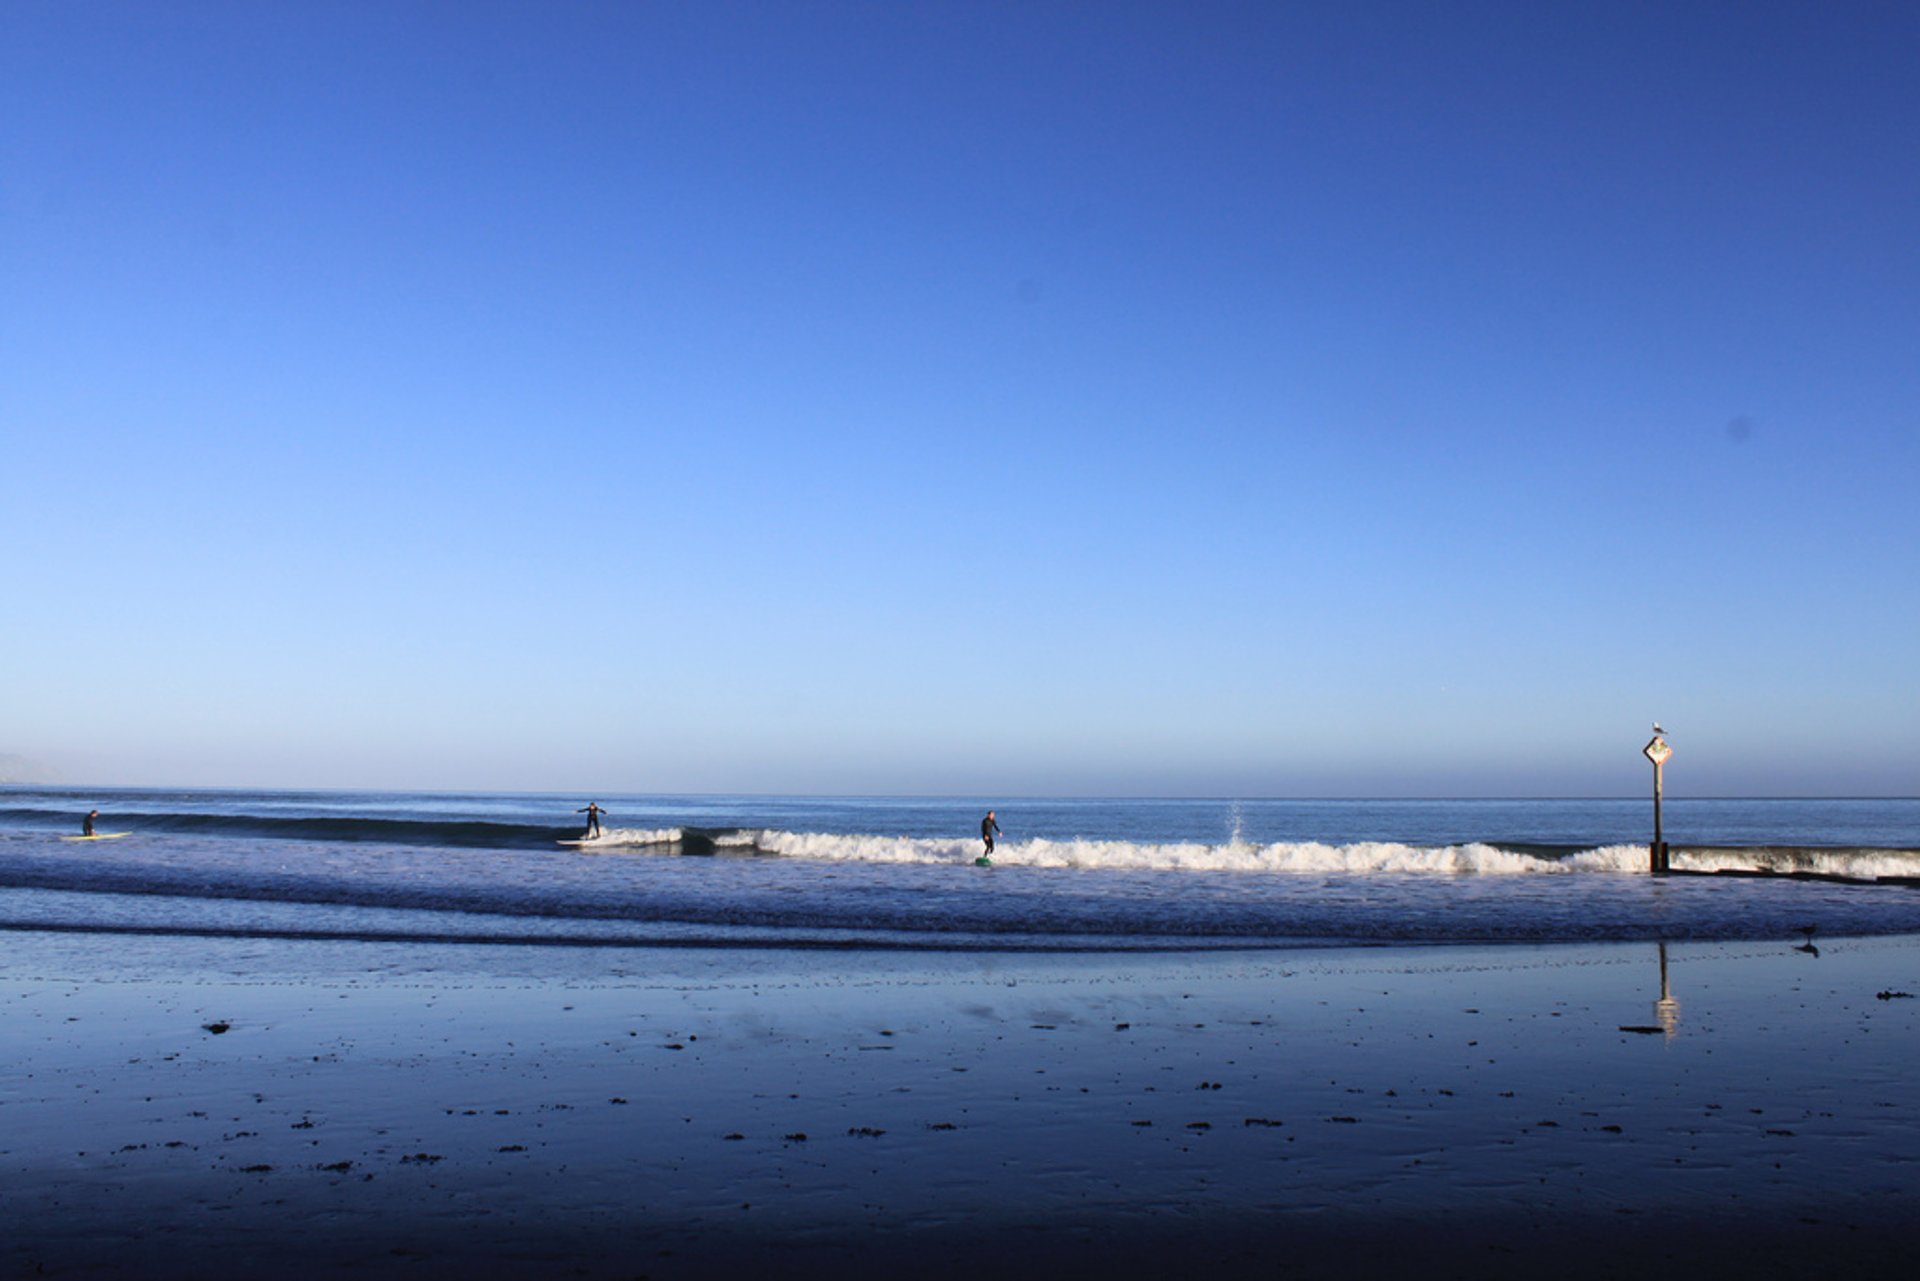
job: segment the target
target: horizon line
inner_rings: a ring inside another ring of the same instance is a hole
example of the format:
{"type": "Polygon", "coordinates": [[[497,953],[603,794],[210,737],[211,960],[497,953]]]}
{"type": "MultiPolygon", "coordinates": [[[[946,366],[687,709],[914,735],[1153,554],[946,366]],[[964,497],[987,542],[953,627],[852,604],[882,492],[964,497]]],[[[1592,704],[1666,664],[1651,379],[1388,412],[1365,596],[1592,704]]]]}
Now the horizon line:
{"type": "MultiPolygon", "coordinates": [[[[1647,794],[1496,794],[1472,795],[1405,794],[1294,795],[1276,794],[1025,794],[970,792],[941,793],[929,792],[643,791],[613,791],[436,787],[430,788],[143,783],[83,783],[0,781],[0,788],[32,788],[65,792],[134,791],[297,793],[362,793],[386,795],[585,797],[601,796],[805,800],[994,800],[998,803],[1029,801],[1148,802],[1368,802],[1649,801],[1647,794]]],[[[1669,801],[1920,801],[1918,794],[1718,794],[1664,797],[1669,801]]]]}

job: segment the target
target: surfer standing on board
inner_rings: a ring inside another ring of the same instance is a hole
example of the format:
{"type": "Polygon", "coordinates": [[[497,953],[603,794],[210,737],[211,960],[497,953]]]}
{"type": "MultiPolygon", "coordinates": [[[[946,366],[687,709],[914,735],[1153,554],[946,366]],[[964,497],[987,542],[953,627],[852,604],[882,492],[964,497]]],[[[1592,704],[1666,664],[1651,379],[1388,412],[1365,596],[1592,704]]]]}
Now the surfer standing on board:
{"type": "Polygon", "coordinates": [[[981,836],[985,847],[982,857],[989,857],[993,854],[995,846],[995,836],[1001,832],[995,818],[995,812],[990,810],[981,822],[981,836]]]}
{"type": "Polygon", "coordinates": [[[574,812],[579,813],[584,813],[588,815],[588,826],[584,836],[585,840],[599,837],[601,833],[599,818],[605,811],[595,803],[590,803],[587,807],[574,812]]]}
{"type": "Polygon", "coordinates": [[[90,812],[83,820],[83,836],[91,837],[95,834],[94,829],[94,823],[99,813],[97,809],[90,812]]]}

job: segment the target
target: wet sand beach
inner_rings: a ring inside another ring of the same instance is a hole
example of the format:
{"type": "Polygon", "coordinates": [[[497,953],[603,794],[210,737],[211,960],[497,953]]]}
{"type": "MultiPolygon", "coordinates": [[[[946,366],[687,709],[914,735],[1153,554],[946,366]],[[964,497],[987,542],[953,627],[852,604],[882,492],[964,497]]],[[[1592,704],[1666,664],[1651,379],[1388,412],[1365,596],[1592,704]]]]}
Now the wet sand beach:
{"type": "Polygon", "coordinates": [[[1101,1275],[1606,1275],[1637,1266],[1891,1272],[1920,1223],[1920,1079],[1920,940],[1897,939],[1668,946],[1666,1002],[1655,945],[1456,947],[1129,956],[527,948],[82,936],[24,931],[7,934],[0,1009],[9,1069],[0,1090],[0,1266],[8,1276],[700,1276],[746,1274],[1101,1275]]]}

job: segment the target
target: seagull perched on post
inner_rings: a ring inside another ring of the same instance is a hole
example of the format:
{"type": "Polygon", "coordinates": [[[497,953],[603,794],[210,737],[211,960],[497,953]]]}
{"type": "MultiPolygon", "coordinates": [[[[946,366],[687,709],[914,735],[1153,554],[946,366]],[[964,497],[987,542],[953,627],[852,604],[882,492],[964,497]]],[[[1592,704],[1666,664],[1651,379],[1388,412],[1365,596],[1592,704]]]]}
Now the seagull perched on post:
{"type": "Polygon", "coordinates": [[[1657,721],[1654,721],[1652,725],[1652,732],[1657,736],[1663,736],[1665,731],[1657,721]]]}

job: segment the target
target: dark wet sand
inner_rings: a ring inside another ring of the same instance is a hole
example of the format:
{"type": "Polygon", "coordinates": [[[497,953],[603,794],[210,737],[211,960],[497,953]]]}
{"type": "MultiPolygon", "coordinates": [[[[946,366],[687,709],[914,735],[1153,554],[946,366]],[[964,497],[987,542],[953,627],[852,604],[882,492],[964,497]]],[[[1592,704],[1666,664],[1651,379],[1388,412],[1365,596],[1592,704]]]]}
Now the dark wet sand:
{"type": "Polygon", "coordinates": [[[1123,1276],[1610,1275],[1641,1266],[1768,1275],[1891,1274],[1920,1228],[1920,1000],[1920,941],[1821,941],[1819,956],[1779,944],[1672,946],[1666,1005],[1654,946],[1417,949],[1147,957],[620,952],[191,940],[102,941],[20,933],[0,965],[0,1024],[9,1063],[0,1098],[0,1274],[11,1276],[695,1276],[736,1275],[1123,1276]]]}

